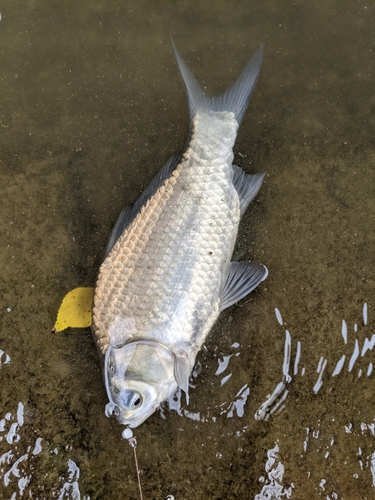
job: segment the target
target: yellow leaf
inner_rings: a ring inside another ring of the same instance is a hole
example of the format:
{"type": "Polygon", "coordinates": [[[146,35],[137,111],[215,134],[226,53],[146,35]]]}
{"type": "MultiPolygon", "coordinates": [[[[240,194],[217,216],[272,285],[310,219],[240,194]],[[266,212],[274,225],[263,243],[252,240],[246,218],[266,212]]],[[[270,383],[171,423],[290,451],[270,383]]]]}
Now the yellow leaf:
{"type": "Polygon", "coordinates": [[[94,290],[92,287],[80,287],[71,291],[65,296],[59,309],[55,325],[53,329],[54,332],[59,332],[64,330],[69,327],[78,328],[90,327],[92,323],[92,305],[94,290]]]}

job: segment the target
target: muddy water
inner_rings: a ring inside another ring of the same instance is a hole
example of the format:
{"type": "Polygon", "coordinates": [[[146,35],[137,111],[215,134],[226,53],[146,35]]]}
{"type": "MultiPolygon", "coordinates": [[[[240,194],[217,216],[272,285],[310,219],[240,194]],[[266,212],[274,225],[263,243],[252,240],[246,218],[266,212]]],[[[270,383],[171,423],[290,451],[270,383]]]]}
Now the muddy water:
{"type": "Polygon", "coordinates": [[[59,334],[50,334],[60,299],[71,287],[93,285],[107,237],[122,206],[133,201],[169,156],[183,149],[189,124],[185,96],[172,53],[170,33],[205,89],[218,93],[230,85],[261,41],[265,48],[265,63],[236,145],[235,162],[249,172],[268,172],[256,201],[243,218],[235,257],[260,260],[269,267],[269,277],[254,294],[222,314],[199,357],[189,406],[179,393],[136,431],[138,456],[145,498],[211,499],[372,499],[375,493],[374,324],[375,48],[375,9],[369,1],[263,2],[135,2],[8,2],[1,6],[0,37],[0,208],[0,497],[6,499],[139,499],[133,456],[117,422],[104,416],[106,398],[95,348],[89,330],[72,330],[59,334]]]}

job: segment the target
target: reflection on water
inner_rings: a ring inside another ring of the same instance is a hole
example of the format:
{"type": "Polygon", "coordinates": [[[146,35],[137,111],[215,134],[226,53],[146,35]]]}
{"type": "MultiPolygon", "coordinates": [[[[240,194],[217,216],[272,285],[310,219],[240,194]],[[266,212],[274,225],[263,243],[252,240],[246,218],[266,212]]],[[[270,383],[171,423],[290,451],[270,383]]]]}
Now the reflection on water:
{"type": "MultiPolygon", "coordinates": [[[[341,332],[344,343],[352,350],[351,355],[342,355],[336,364],[331,377],[337,377],[344,367],[346,358],[348,359],[347,368],[348,374],[352,371],[359,357],[364,357],[372,351],[375,345],[375,335],[369,335],[365,328],[368,324],[368,304],[364,303],[362,313],[362,329],[359,323],[354,323],[352,331],[356,334],[361,333],[362,340],[352,336],[345,320],[342,321],[341,332]]],[[[287,386],[292,386],[292,378],[289,373],[291,346],[291,334],[286,330],[284,356],[282,366],[283,380],[278,384],[273,392],[267,396],[265,401],[256,412],[254,417],[258,420],[266,420],[278,410],[277,414],[285,408],[285,401],[289,393],[287,386]]],[[[325,460],[329,459],[332,449],[335,456],[337,452],[337,437],[322,435],[320,419],[315,424],[305,428],[305,435],[301,448],[301,460],[312,453],[322,455],[325,460]]],[[[375,447],[371,450],[366,443],[367,453],[363,451],[363,446],[358,446],[356,455],[359,468],[358,472],[350,468],[351,474],[354,479],[358,479],[361,471],[367,472],[367,481],[371,482],[371,486],[375,488],[375,447]]],[[[358,438],[364,436],[375,437],[375,417],[371,423],[363,422],[356,426],[356,433],[352,422],[344,426],[345,434],[358,438]]],[[[326,500],[342,498],[339,494],[332,489],[329,479],[321,478],[316,486],[316,492],[324,493],[326,500]]],[[[322,355],[319,359],[316,369],[318,376],[312,390],[316,395],[323,387],[323,374],[327,366],[328,358],[322,355]]],[[[296,351],[293,380],[298,373],[298,364],[303,346],[298,340],[296,351]]],[[[372,374],[373,363],[369,362],[366,370],[359,368],[357,378],[361,377],[364,371],[368,377],[372,374]]],[[[260,497],[255,498],[280,498],[280,493],[269,492],[266,488],[265,492],[270,496],[260,497]]],[[[277,308],[275,312],[279,324],[284,325],[280,311],[277,308]]],[[[342,462],[343,467],[350,466],[353,456],[342,462]]],[[[307,475],[312,480],[312,474],[308,470],[307,475]]],[[[277,487],[281,488],[282,482],[278,481],[277,487]]],[[[332,425],[335,426],[335,418],[332,418],[332,425]]],[[[306,350],[303,355],[308,356],[309,354],[306,350]]],[[[305,375],[309,377],[309,371],[305,375]]],[[[335,359],[329,361],[334,363],[335,359]]]]}
{"type": "Polygon", "coordinates": [[[263,476],[259,477],[259,482],[265,483],[260,493],[255,496],[254,500],[281,500],[282,497],[287,498],[291,498],[292,492],[294,486],[293,482],[287,489],[283,485],[284,465],[280,462],[278,457],[279,447],[275,442],[275,446],[267,452],[267,461],[265,465],[265,470],[267,474],[267,479],[263,476]]]}
{"type": "MultiPolygon", "coordinates": [[[[312,393],[317,394],[324,389],[324,385],[329,379],[322,379],[328,364],[336,364],[331,377],[337,377],[343,369],[345,360],[348,359],[347,368],[348,374],[352,371],[358,358],[370,354],[375,345],[375,335],[369,336],[366,330],[368,323],[368,306],[365,302],[361,321],[353,325],[353,332],[357,334],[361,333],[363,338],[360,342],[358,338],[352,339],[345,320],[342,321],[341,332],[344,343],[352,350],[351,355],[343,356],[337,361],[326,355],[321,355],[313,372],[300,367],[300,360],[309,356],[301,341],[294,342],[290,332],[285,329],[284,356],[279,368],[283,378],[276,386],[273,392],[269,394],[254,416],[256,420],[266,420],[279,414],[286,406],[286,401],[294,382],[298,376],[305,377],[309,380],[312,393]],[[292,356],[294,360],[292,369],[292,356]]],[[[183,408],[180,389],[168,400],[168,408],[179,415],[201,423],[216,422],[218,417],[225,415],[229,418],[235,415],[240,418],[244,416],[250,391],[249,385],[245,384],[237,393],[233,394],[233,399],[208,408],[206,413],[183,408]]],[[[264,483],[260,493],[255,496],[253,500],[293,498],[294,482],[287,486],[283,482],[285,468],[279,459],[280,443],[276,442],[274,447],[268,451],[265,466],[267,477],[260,477],[259,482],[264,483]]],[[[296,451],[300,453],[300,460],[306,459],[311,462],[311,455],[316,455],[329,462],[332,452],[336,457],[337,447],[341,445],[334,434],[330,436],[322,432],[320,419],[305,429],[300,444],[294,443],[296,451]]],[[[353,478],[358,480],[360,471],[367,472],[367,481],[375,488],[375,448],[365,453],[360,445],[356,453],[359,471],[350,469],[353,478]]],[[[217,368],[214,374],[221,379],[220,387],[233,373],[234,366],[230,371],[232,360],[240,355],[240,344],[236,343],[231,346],[233,352],[219,354],[217,358],[217,368]]],[[[328,500],[342,498],[332,487],[329,478],[321,477],[317,479],[313,471],[307,470],[307,477],[315,483],[315,491],[321,494],[328,500]]],[[[375,417],[372,423],[361,422],[356,434],[351,423],[344,427],[347,440],[350,436],[375,436],[375,417]]],[[[248,430],[248,425],[241,426],[239,419],[239,426],[236,435],[240,436],[248,430]]],[[[284,325],[280,311],[276,307],[275,312],[278,323],[284,325]]],[[[194,378],[201,374],[202,368],[199,364],[194,371],[194,378]]],[[[343,467],[352,465],[352,460],[343,460],[343,467]]],[[[370,361],[366,374],[371,375],[372,364],[370,361]]],[[[360,367],[357,378],[363,374],[360,367]]],[[[220,450],[216,456],[222,458],[220,450]]],[[[335,426],[335,417],[331,424],[335,426]]],[[[164,410],[161,414],[166,418],[164,410]]],[[[299,429],[295,429],[297,437],[299,429]]],[[[220,392],[215,396],[220,397],[220,392]]]]}
{"type": "MultiPolygon", "coordinates": [[[[250,389],[247,383],[235,393],[230,401],[224,401],[219,403],[212,407],[208,407],[205,413],[184,409],[182,406],[182,392],[179,387],[174,394],[170,396],[166,403],[169,411],[175,412],[180,416],[186,417],[195,421],[204,422],[216,422],[217,418],[224,415],[228,418],[232,418],[235,415],[239,417],[243,416],[245,412],[245,406],[250,394],[250,389]]],[[[217,359],[218,365],[215,375],[219,377],[228,369],[230,358],[240,356],[240,343],[234,342],[231,347],[236,351],[227,355],[223,355],[217,359]]],[[[191,382],[190,385],[194,388],[194,379],[198,377],[202,370],[201,363],[198,361],[192,372],[191,382]]],[[[220,386],[222,387],[231,377],[233,373],[229,371],[224,377],[220,377],[220,386]]],[[[166,418],[164,409],[162,407],[161,412],[162,417],[166,418]]],[[[244,431],[246,427],[241,427],[240,433],[244,431]]]]}
{"type": "Polygon", "coordinates": [[[8,364],[10,361],[10,356],[4,352],[4,351],[0,349],[0,368],[1,366],[1,365],[8,364]]]}
{"type": "MultiPolygon", "coordinates": [[[[43,442],[41,437],[36,437],[34,442],[24,442],[28,437],[21,435],[25,421],[23,402],[19,402],[16,411],[7,411],[4,416],[0,415],[0,442],[2,442],[0,461],[0,479],[6,488],[10,500],[16,500],[20,498],[36,498],[40,500],[47,500],[51,498],[75,500],[81,500],[81,494],[78,483],[80,474],[80,470],[74,461],[69,458],[66,464],[66,473],[60,476],[54,488],[45,497],[42,491],[35,496],[32,490],[27,489],[33,477],[33,472],[36,466],[36,459],[41,453],[43,449],[43,442]]],[[[48,453],[57,455],[60,451],[56,448],[48,453]]],[[[83,496],[82,500],[86,500],[90,500],[90,496],[83,496]]],[[[5,355],[6,363],[10,360],[9,356],[5,355]]],[[[5,354],[1,349],[0,354],[5,354]]],[[[70,451],[68,446],[66,451],[70,451]]]]}
{"type": "MultiPolygon", "coordinates": [[[[301,460],[310,453],[317,453],[327,460],[330,456],[332,450],[334,454],[337,443],[334,436],[328,437],[322,437],[319,422],[313,427],[305,429],[305,438],[303,442],[303,451],[301,454],[301,460]]],[[[354,479],[358,479],[360,472],[366,472],[365,479],[368,484],[375,488],[375,445],[373,451],[366,453],[362,447],[358,446],[355,453],[357,466],[357,470],[351,466],[350,473],[354,479]]],[[[365,435],[366,441],[361,440],[365,447],[369,437],[375,437],[375,420],[371,423],[361,422],[358,431],[354,432],[352,422],[344,426],[345,434],[355,438],[356,437],[361,438],[365,435]]],[[[316,486],[317,491],[325,492],[331,488],[331,486],[326,478],[322,478],[316,486]]],[[[342,462],[342,467],[346,469],[348,465],[353,463],[353,457],[348,454],[348,458],[342,462]]],[[[331,490],[330,495],[326,496],[327,500],[342,498],[337,492],[331,490]]],[[[311,475],[309,470],[307,474],[310,479],[311,475]]],[[[346,441],[350,439],[347,435],[346,441]]]]}
{"type": "MultiPolygon", "coordinates": [[[[286,400],[289,392],[286,386],[292,382],[292,376],[290,375],[291,349],[292,341],[290,332],[285,329],[285,334],[284,357],[282,367],[283,379],[276,387],[272,393],[267,395],[265,401],[256,412],[254,416],[255,420],[267,420],[274,412],[280,413],[285,407],[284,401],[286,400]]],[[[316,395],[324,384],[322,378],[328,362],[327,358],[320,356],[316,371],[318,375],[317,379],[312,389],[316,395]]],[[[348,364],[348,372],[351,372],[360,353],[359,342],[358,338],[355,338],[353,351],[348,364]]],[[[375,333],[369,338],[365,336],[361,353],[361,358],[375,346],[375,333]]],[[[300,341],[297,341],[293,375],[298,375],[298,366],[300,361],[302,345],[300,341]]],[[[346,355],[344,354],[337,362],[335,367],[332,373],[332,377],[339,375],[344,366],[346,355]]],[[[348,344],[348,334],[347,323],[343,319],[342,324],[341,333],[345,344],[348,344]]],[[[368,304],[364,302],[362,313],[363,326],[368,325],[368,304]]],[[[282,316],[278,308],[275,308],[275,314],[278,322],[282,327],[283,323],[282,316]]],[[[368,377],[372,374],[373,362],[369,362],[366,373],[368,377]]],[[[358,332],[358,325],[356,322],[353,327],[354,334],[358,332]]],[[[358,378],[362,376],[363,371],[361,367],[358,371],[358,378]]],[[[305,366],[301,371],[301,376],[305,375],[305,366]]]]}
{"type": "MultiPolygon", "coordinates": [[[[50,456],[59,455],[59,449],[48,450],[41,437],[35,437],[32,442],[27,442],[27,436],[23,434],[25,419],[25,407],[20,401],[16,409],[10,409],[0,416],[0,442],[2,442],[2,453],[0,457],[0,478],[9,493],[9,499],[14,500],[22,497],[44,499],[50,498],[78,500],[89,500],[89,495],[81,496],[79,483],[80,469],[70,457],[65,462],[65,472],[59,475],[55,485],[47,496],[43,496],[43,492],[38,492],[38,497],[29,487],[36,465],[37,458],[43,451],[50,456]]],[[[237,429],[230,433],[238,438],[248,431],[248,425],[242,424],[241,419],[245,414],[250,392],[249,383],[237,389],[230,400],[219,401],[224,384],[236,369],[234,362],[241,354],[240,344],[236,342],[231,345],[231,351],[216,356],[217,367],[213,374],[220,379],[220,385],[215,398],[216,404],[207,408],[204,413],[191,406],[187,409],[180,389],[167,401],[168,410],[199,423],[215,423],[219,417],[236,418],[237,429]]],[[[274,419],[286,406],[286,401],[295,380],[305,374],[299,369],[300,360],[309,355],[300,341],[294,342],[292,334],[285,329],[284,356],[279,368],[283,378],[253,416],[257,420],[267,420],[272,415],[274,419]],[[291,370],[293,354],[295,359],[291,370]]],[[[283,481],[285,467],[279,458],[281,442],[276,442],[274,447],[268,450],[264,468],[267,476],[260,476],[261,490],[253,499],[257,500],[293,498],[294,482],[285,485],[283,481]]],[[[344,344],[352,350],[351,356],[341,356],[332,373],[334,380],[341,373],[346,358],[348,374],[352,371],[358,358],[368,356],[375,346],[375,335],[369,335],[365,329],[368,324],[368,308],[366,302],[363,307],[362,325],[355,323],[352,330],[357,336],[361,331],[363,339],[353,338],[345,320],[342,321],[341,333],[344,344]]],[[[300,449],[300,460],[306,459],[316,453],[328,462],[337,445],[335,434],[329,435],[322,433],[320,419],[304,429],[304,435],[300,443],[295,443],[296,450],[300,449]]],[[[371,450],[365,442],[356,447],[355,460],[358,470],[350,468],[353,479],[358,479],[364,472],[370,485],[375,488],[375,445],[371,450]]],[[[344,426],[346,440],[354,438],[364,439],[375,438],[375,417],[373,421],[362,421],[355,431],[351,422],[344,426]]],[[[309,469],[306,476],[315,483],[315,490],[323,494],[327,500],[341,498],[338,493],[331,488],[329,479],[325,477],[317,478],[309,469]]],[[[313,386],[315,375],[306,370],[306,377],[311,376],[311,391],[316,394],[321,391],[324,384],[322,377],[328,362],[328,356],[320,355],[315,372],[319,375],[313,386]]],[[[201,375],[202,366],[199,361],[194,369],[191,384],[201,375]]],[[[0,356],[3,365],[11,363],[10,357],[1,349],[0,356]]],[[[283,325],[281,314],[276,308],[275,312],[279,324],[283,325]]],[[[370,376],[373,364],[369,362],[366,374],[370,376]]],[[[165,407],[161,412],[162,418],[167,418],[167,411],[165,407]]],[[[223,455],[220,449],[216,454],[216,458],[221,459],[223,455]]],[[[349,458],[342,466],[352,464],[349,458]]],[[[67,446],[64,451],[69,454],[71,447],[67,446]]],[[[362,375],[362,369],[359,369],[357,378],[362,375]]]]}

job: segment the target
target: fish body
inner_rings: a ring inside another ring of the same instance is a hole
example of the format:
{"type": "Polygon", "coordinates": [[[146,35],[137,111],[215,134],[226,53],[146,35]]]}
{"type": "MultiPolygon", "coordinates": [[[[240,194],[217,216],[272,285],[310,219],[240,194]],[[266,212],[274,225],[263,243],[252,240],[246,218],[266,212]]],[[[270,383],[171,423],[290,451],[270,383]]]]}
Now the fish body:
{"type": "Polygon", "coordinates": [[[103,362],[104,377],[109,401],[105,412],[115,414],[119,422],[130,427],[137,427],[165,400],[180,386],[188,396],[189,377],[195,362],[196,355],[221,311],[234,303],[251,291],[267,276],[267,270],[262,264],[243,262],[234,264],[231,259],[241,216],[260,188],[264,174],[248,175],[233,164],[233,148],[238,128],[258,76],[262,58],[261,47],[233,87],[220,97],[210,99],[205,96],[179,54],[175,52],[188,95],[191,118],[190,140],[184,154],[170,159],[133,206],[124,208],[108,242],[105,259],[100,269],[95,291],[93,310],[93,335],[103,362]]]}

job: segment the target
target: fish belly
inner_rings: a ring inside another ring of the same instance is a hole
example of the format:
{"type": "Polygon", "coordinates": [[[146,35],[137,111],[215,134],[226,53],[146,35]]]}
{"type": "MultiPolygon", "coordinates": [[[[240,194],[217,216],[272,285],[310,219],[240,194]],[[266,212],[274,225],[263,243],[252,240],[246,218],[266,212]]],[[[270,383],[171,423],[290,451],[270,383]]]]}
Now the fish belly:
{"type": "Polygon", "coordinates": [[[239,198],[233,184],[232,151],[238,125],[232,112],[198,112],[193,119],[190,143],[178,167],[142,208],[136,217],[124,231],[101,266],[95,291],[93,313],[93,332],[100,352],[104,354],[110,343],[118,344],[131,339],[146,339],[158,341],[171,349],[181,342],[190,345],[192,351],[196,352],[204,341],[219,312],[223,273],[230,261],[237,233],[240,217],[239,198]]]}

